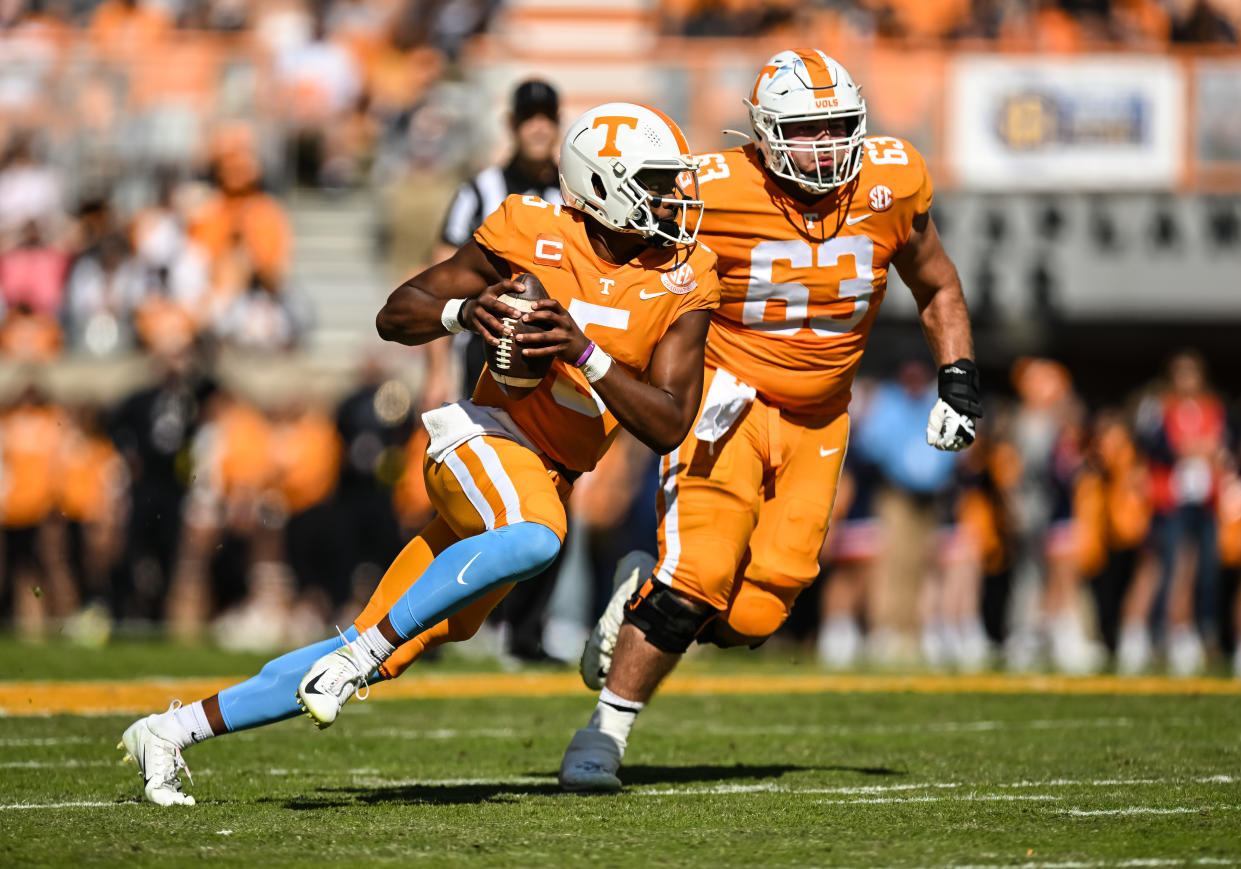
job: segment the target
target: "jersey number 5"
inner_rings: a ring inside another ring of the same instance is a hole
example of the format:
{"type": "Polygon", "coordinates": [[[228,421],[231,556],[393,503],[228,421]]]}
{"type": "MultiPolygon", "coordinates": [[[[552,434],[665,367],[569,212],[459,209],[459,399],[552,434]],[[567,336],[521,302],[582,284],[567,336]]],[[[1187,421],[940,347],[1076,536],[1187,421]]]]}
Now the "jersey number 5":
{"type": "Polygon", "coordinates": [[[749,286],[742,311],[742,323],[754,329],[780,335],[792,335],[809,328],[815,335],[828,336],[850,332],[865,317],[873,291],[873,241],[868,235],[833,238],[814,246],[800,239],[759,242],[752,250],[749,286]],[[803,284],[794,281],[773,283],[773,266],[779,262],[787,263],[790,269],[831,268],[836,266],[842,257],[852,257],[855,276],[839,281],[836,299],[821,300],[835,307],[836,300],[852,302],[852,310],[837,316],[809,315],[810,289],[803,284]],[[783,318],[768,319],[768,307],[771,302],[784,302],[783,318]]]}

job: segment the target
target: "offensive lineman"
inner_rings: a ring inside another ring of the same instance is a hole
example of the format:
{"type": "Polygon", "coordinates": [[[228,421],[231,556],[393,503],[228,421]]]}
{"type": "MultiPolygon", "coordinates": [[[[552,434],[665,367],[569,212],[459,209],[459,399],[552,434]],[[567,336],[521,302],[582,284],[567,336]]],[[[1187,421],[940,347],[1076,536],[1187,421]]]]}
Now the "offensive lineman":
{"type": "Polygon", "coordinates": [[[466,329],[479,331],[492,346],[514,331],[501,318],[520,318],[549,328],[540,334],[514,335],[527,357],[555,356],[551,370],[531,394],[513,401],[489,375],[481,376],[473,398],[423,414],[431,439],[423,472],[438,516],[396,557],[360,617],[344,635],[296,650],[267,663],[255,677],[195,703],[141,718],[124,732],[121,747],[144,775],[146,797],[159,805],[194,804],[181,788],[182,749],[210,737],[279,721],[297,714],[299,702],[319,727],[331,725],[345,702],[370,680],[398,677],[426,648],[469,638],[514,583],[543,570],[558,552],[566,532],[564,502],[575,478],[593,467],[623,426],[657,452],[668,452],[686,436],[701,398],[704,343],[711,311],[720,303],[715,254],[694,242],[701,212],[694,160],[682,133],[666,115],[643,106],[612,102],[585,113],[568,129],[562,149],[561,178],[567,209],[533,196],[510,195],[452,258],[417,275],[394,291],[376,319],[382,338],[417,345],[466,329]],[[551,296],[524,314],[498,300],[506,291],[523,289],[509,277],[533,272],[551,296]]]}
{"type": "Polygon", "coordinates": [[[748,101],[755,142],[699,158],[704,214],[700,237],[718,253],[723,298],[709,330],[703,403],[691,434],[662,461],[658,565],[628,574],[587,642],[581,666],[585,681],[603,692],[588,725],[575,733],[562,761],[559,780],[565,790],[613,790],[621,786],[617,774],[636,715],[695,638],[729,646],[758,646],[784,622],[798,593],[814,580],[848,440],[850,387],[885,289],[890,265],[912,290],[929,347],[939,369],[939,398],[928,421],[927,442],[942,450],[961,450],[974,441],[974,421],[982,411],[968,316],[960,280],[929,215],[933,187],[922,158],[910,144],[894,137],[866,137],[866,105],[846,69],[819,50],[780,51],[762,68],[748,101]]]}

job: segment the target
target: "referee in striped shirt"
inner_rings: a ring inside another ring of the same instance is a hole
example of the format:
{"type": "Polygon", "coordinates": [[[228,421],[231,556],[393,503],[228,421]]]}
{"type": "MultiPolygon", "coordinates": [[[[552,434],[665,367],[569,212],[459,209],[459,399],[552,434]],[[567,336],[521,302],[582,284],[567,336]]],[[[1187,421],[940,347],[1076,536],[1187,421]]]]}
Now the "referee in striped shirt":
{"type": "MultiPolygon", "coordinates": [[[[509,123],[514,145],[511,158],[503,166],[488,167],[462,184],[458,189],[448,209],[439,240],[432,252],[432,262],[442,262],[472,238],[475,231],[509,194],[535,195],[551,203],[562,203],[556,157],[560,138],[558,93],[550,84],[541,80],[528,80],[519,85],[512,94],[509,123]]],[[[516,585],[495,614],[505,626],[505,653],[518,661],[531,662],[550,660],[541,646],[545,611],[556,582],[560,557],[544,572],[516,585]]],[[[469,331],[456,335],[452,341],[436,341],[428,345],[429,357],[428,385],[424,405],[433,408],[472,392],[484,366],[483,338],[469,331]],[[464,374],[461,384],[450,383],[450,354],[459,353],[464,374]]]]}

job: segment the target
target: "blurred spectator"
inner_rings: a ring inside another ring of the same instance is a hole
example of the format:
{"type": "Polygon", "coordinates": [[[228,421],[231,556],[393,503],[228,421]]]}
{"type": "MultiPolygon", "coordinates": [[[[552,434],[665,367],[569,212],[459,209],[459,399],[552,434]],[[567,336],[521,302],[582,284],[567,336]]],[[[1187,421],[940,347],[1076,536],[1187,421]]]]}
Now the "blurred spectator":
{"type": "Polygon", "coordinates": [[[63,23],[45,8],[36,12],[29,0],[3,0],[0,4],[0,117],[9,116],[20,126],[38,126],[46,121],[48,110],[46,95],[53,90],[58,66],[61,40],[65,36],[63,23]]]}
{"type": "Polygon", "coordinates": [[[348,568],[336,535],[338,515],[333,497],[340,477],[342,445],[339,433],[331,417],[306,401],[293,398],[274,413],[271,441],[276,491],[279,495],[283,512],[287,515],[284,543],[286,555],[300,594],[313,599],[321,622],[329,621],[350,598],[348,568]]]}
{"type": "Polygon", "coordinates": [[[1138,454],[1129,428],[1118,412],[1104,408],[1096,417],[1084,465],[1075,485],[1073,511],[1078,533],[1080,570],[1091,583],[1101,639],[1109,650],[1117,653],[1117,670],[1129,674],[1145,668],[1151,654],[1145,621],[1149,606],[1136,603],[1153,590],[1157,575],[1153,549],[1146,545],[1150,522],[1149,480],[1146,465],[1138,454]]]}
{"type": "Polygon", "coordinates": [[[1218,514],[1220,547],[1221,585],[1225,593],[1220,601],[1224,604],[1221,611],[1225,616],[1230,612],[1227,604],[1231,601],[1230,637],[1232,649],[1232,669],[1234,677],[1241,678],[1241,476],[1238,472],[1237,456],[1233,455],[1229,468],[1221,483],[1218,514]]]}
{"type": "MultiPolygon", "coordinates": [[[[613,593],[612,586],[616,564],[630,551],[639,550],[657,556],[656,536],[658,523],[655,506],[659,482],[658,457],[627,432],[622,432],[596,468],[575,484],[571,501],[572,516],[585,530],[591,559],[590,620],[592,624],[602,613],[613,593]]],[[[521,621],[542,619],[542,607],[533,603],[513,611],[514,634],[519,634],[521,621]]]]}
{"type": "Polygon", "coordinates": [[[1067,672],[1085,672],[1097,666],[1097,654],[1087,639],[1081,615],[1079,530],[1074,516],[1073,493],[1081,463],[1081,407],[1073,392],[1071,376],[1065,366],[1048,359],[1022,358],[1013,365],[1012,377],[1020,402],[1012,424],[1012,438],[1021,460],[1021,475],[1013,503],[1016,541],[1010,630],[1004,648],[1010,668],[1022,671],[1035,667],[1044,651],[1048,651],[1057,667],[1067,672]]]}
{"type": "Polygon", "coordinates": [[[116,618],[136,618],[153,621],[163,616],[165,598],[175,565],[182,524],[183,501],[189,485],[188,450],[201,419],[202,403],[211,393],[213,385],[201,372],[190,348],[176,354],[154,358],[158,381],[129,395],[114,412],[110,427],[113,440],[125,460],[130,481],[128,517],[123,568],[113,594],[113,613],[116,618]]]}
{"type": "Polygon", "coordinates": [[[1218,592],[1218,563],[1216,507],[1228,436],[1224,405],[1208,388],[1204,360],[1194,351],[1183,351],[1169,360],[1167,385],[1162,394],[1147,399],[1139,410],[1138,427],[1150,457],[1154,507],[1153,532],[1163,572],[1154,616],[1157,622],[1163,621],[1163,602],[1166,602],[1167,651],[1169,668],[1179,676],[1198,671],[1205,664],[1201,633],[1213,641],[1217,625],[1215,615],[1218,592]]]}
{"type": "Polygon", "coordinates": [[[75,263],[67,284],[65,315],[70,341],[74,346],[102,356],[133,345],[132,320],[147,291],[147,273],[138,260],[132,256],[127,240],[118,233],[105,237],[75,263]]]}
{"type": "Polygon", "coordinates": [[[362,91],[362,75],[354,55],[343,42],[330,36],[325,18],[327,10],[319,7],[312,15],[310,38],[303,42],[290,42],[275,57],[275,74],[282,93],[280,104],[289,124],[294,157],[294,177],[304,186],[317,186],[323,179],[321,172],[330,164],[328,149],[330,133],[357,103],[362,91]]]}
{"type": "Polygon", "coordinates": [[[19,132],[11,137],[0,159],[0,245],[6,244],[21,228],[32,222],[39,224],[45,236],[53,236],[59,230],[63,214],[63,183],[58,171],[37,157],[32,134],[19,132]]]}
{"type": "Polygon", "coordinates": [[[3,528],[3,579],[0,583],[0,612],[12,613],[21,634],[40,637],[46,632],[48,619],[67,616],[76,609],[77,598],[64,562],[63,529],[56,516],[57,491],[62,471],[59,460],[61,440],[67,422],[63,414],[40,389],[32,385],[24,388],[13,403],[0,414],[0,468],[3,484],[0,494],[0,512],[3,528]]]}
{"type": "Polygon", "coordinates": [[[1235,44],[1237,40],[1237,31],[1235,27],[1210,0],[1177,0],[1171,4],[1172,12],[1171,39],[1173,43],[1185,43],[1208,44],[1214,43],[1235,44]]]}
{"type": "Polygon", "coordinates": [[[66,524],[66,557],[77,588],[77,596],[85,607],[71,627],[71,634],[76,641],[91,645],[101,645],[108,637],[111,620],[109,602],[114,573],[121,554],[126,507],[125,498],[127,479],[124,463],[104,428],[100,408],[81,404],[70,411],[74,424],[67,427],[61,441],[58,499],[59,511],[66,524]]]}
{"type": "Polygon", "coordinates": [[[0,357],[12,362],[39,363],[52,361],[59,355],[63,344],[63,336],[58,320],[51,314],[35,312],[25,303],[20,303],[7,313],[0,325],[0,357]]]}
{"type": "MultiPolygon", "coordinates": [[[[887,664],[911,657],[915,640],[921,633],[926,644],[937,643],[932,624],[919,619],[919,602],[928,581],[940,587],[939,578],[931,576],[942,569],[935,549],[936,531],[946,517],[948,490],[957,458],[956,454],[934,450],[925,443],[926,419],[937,398],[934,372],[922,359],[902,362],[896,380],[878,383],[850,442],[876,468],[881,477],[874,508],[886,539],[901,543],[884,547],[876,569],[868,602],[871,651],[877,660],[887,664]]],[[[923,613],[937,609],[923,602],[923,613]]]]}
{"type": "Polygon", "coordinates": [[[39,222],[30,219],[21,229],[16,246],[0,254],[0,291],[6,308],[24,307],[41,314],[56,315],[63,301],[64,283],[69,259],[66,253],[57,246],[49,243],[39,222]]]}
{"type": "Polygon", "coordinates": [[[113,61],[135,60],[141,57],[143,51],[167,38],[172,28],[173,22],[163,5],[152,0],[104,0],[95,9],[90,21],[90,35],[98,51],[105,57],[113,61]]]}
{"type": "Polygon", "coordinates": [[[403,543],[393,506],[393,490],[404,473],[405,448],[417,426],[413,394],[403,382],[392,377],[377,357],[366,360],[359,374],[357,387],[339,403],[336,414],[336,425],[344,450],[337,492],[339,523],[336,541],[344,552],[351,596],[364,605],[386,567],[399,552],[403,543]]]}
{"type": "MultiPolygon", "coordinates": [[[[848,452],[837,493],[830,525],[820,558],[825,574],[819,601],[820,619],[816,647],[816,658],[820,664],[831,669],[850,669],[858,663],[863,649],[863,623],[868,593],[873,584],[874,570],[884,544],[884,535],[874,512],[874,497],[878,481],[874,466],[858,457],[859,451],[855,449],[848,452]]],[[[855,384],[855,402],[860,392],[855,384]]],[[[865,413],[859,408],[859,417],[865,413]]]]}
{"type": "Polygon", "coordinates": [[[212,164],[217,188],[194,213],[189,229],[190,239],[202,248],[210,263],[212,304],[216,309],[225,308],[230,297],[248,287],[252,273],[265,285],[278,288],[282,286],[290,263],[292,242],[291,231],[285,209],[277,199],[261,189],[261,168],[251,130],[244,126],[229,126],[217,135],[212,164]]]}
{"type": "Polygon", "coordinates": [[[403,3],[380,39],[360,46],[370,110],[382,125],[399,126],[408,121],[409,115],[422,100],[430,87],[444,73],[445,59],[442,52],[431,42],[421,3],[415,1],[403,3]]]}

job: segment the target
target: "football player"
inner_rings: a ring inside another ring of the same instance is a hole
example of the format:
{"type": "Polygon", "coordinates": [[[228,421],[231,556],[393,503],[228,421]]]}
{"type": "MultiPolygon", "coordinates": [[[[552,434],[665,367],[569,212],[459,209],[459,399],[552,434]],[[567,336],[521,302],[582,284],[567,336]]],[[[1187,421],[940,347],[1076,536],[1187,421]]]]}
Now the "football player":
{"type": "Polygon", "coordinates": [[[893,265],[913,293],[938,374],[939,399],[930,415],[926,441],[941,450],[959,450],[971,444],[981,403],[965,301],[956,269],[945,252],[930,216],[932,185],[921,155],[907,141],[887,136],[867,137],[865,102],[846,69],[819,50],[780,51],[762,67],[748,102],[754,137],[752,144],[699,157],[704,216],[699,237],[717,252],[723,296],[709,328],[704,401],[691,434],[663,460],[658,561],[653,570],[629,572],[589,639],[582,661],[583,678],[603,693],[589,724],[574,735],[561,764],[560,783],[566,790],[609,790],[619,788],[618,769],[636,716],[694,639],[726,646],[757,646],[785,621],[796,595],[814,579],[848,442],[850,387],[893,265]]]}
{"type": "Polygon", "coordinates": [[[527,359],[555,357],[549,372],[532,393],[514,401],[488,373],[480,377],[474,397],[424,414],[430,441],[424,467],[428,493],[439,514],[394,560],[362,614],[341,637],[323,641],[270,661],[257,676],[201,701],[140,719],[124,732],[121,746],[144,775],[146,797],[162,805],[194,803],[181,789],[182,749],[212,736],[278,721],[296,714],[300,703],[320,728],[332,724],[345,702],[370,681],[399,676],[425,649],[471,636],[513,584],[540,571],[557,555],[566,531],[565,502],[574,478],[593,467],[622,426],[660,454],[675,448],[688,431],[701,400],[704,345],[710,314],[720,301],[715,254],[694,243],[702,207],[697,197],[696,162],[676,124],[656,109],[613,102],[588,111],[569,128],[562,147],[561,178],[566,207],[533,196],[511,195],[450,259],[417,275],[392,293],[376,320],[382,338],[417,345],[466,329],[478,331],[493,348],[512,339],[527,359]],[[506,292],[521,293],[524,287],[510,278],[528,272],[538,277],[549,295],[524,313],[500,300],[506,292]],[[542,328],[518,331],[516,320],[542,328]]]}

